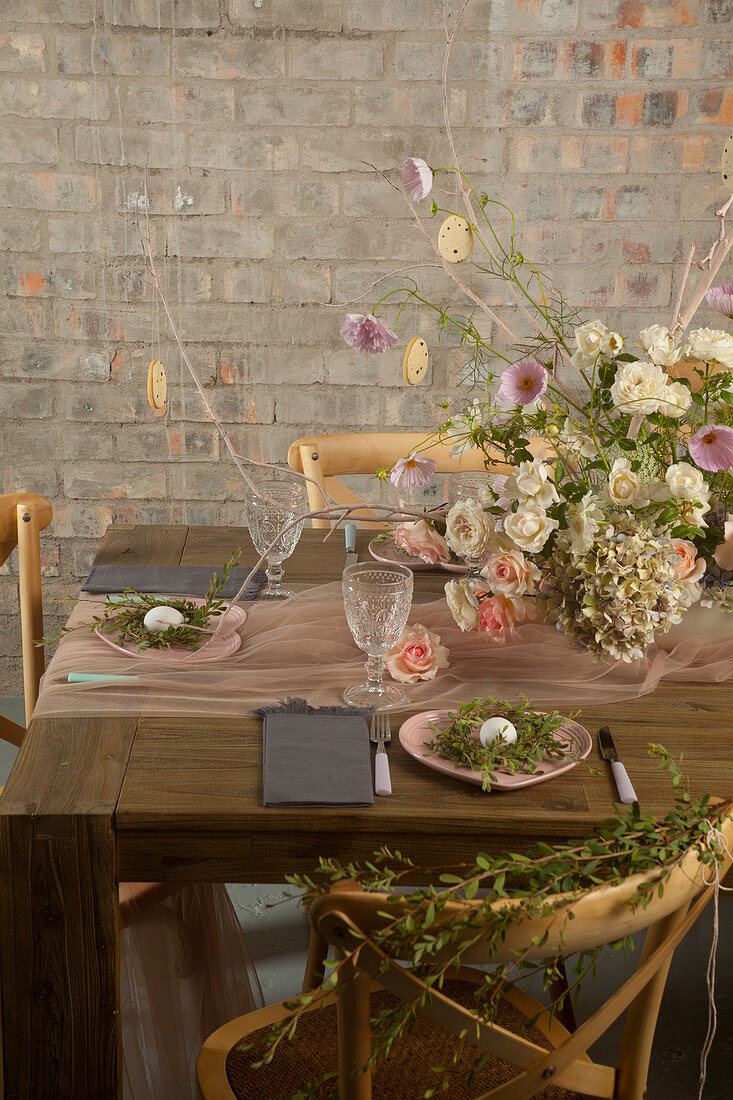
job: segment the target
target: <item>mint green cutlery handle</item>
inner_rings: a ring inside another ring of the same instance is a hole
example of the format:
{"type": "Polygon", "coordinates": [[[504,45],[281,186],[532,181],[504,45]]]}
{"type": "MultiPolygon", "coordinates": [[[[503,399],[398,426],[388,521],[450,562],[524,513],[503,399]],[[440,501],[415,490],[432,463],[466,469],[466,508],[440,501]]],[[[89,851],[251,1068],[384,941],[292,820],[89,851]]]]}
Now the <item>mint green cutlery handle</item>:
{"type": "Polygon", "coordinates": [[[111,681],[134,682],[139,680],[139,676],[127,675],[99,674],[85,673],[69,673],[67,679],[67,683],[78,683],[102,681],[111,681]]]}

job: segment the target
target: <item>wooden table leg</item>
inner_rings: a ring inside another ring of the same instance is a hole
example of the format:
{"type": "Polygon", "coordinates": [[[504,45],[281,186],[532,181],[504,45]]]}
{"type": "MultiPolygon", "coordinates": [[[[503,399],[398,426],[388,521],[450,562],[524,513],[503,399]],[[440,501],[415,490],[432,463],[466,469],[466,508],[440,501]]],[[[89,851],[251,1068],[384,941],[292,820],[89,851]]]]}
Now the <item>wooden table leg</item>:
{"type": "Polygon", "coordinates": [[[0,801],[0,985],[4,1100],[121,1100],[121,1057],[119,1031],[119,913],[114,813],[136,727],[134,719],[34,719],[0,801]]]}
{"type": "Polygon", "coordinates": [[[30,1098],[117,1100],[121,1095],[119,1037],[119,926],[115,850],[111,818],[69,816],[35,818],[26,816],[0,818],[0,965],[1,969],[4,1100],[26,1100],[30,1098]]]}

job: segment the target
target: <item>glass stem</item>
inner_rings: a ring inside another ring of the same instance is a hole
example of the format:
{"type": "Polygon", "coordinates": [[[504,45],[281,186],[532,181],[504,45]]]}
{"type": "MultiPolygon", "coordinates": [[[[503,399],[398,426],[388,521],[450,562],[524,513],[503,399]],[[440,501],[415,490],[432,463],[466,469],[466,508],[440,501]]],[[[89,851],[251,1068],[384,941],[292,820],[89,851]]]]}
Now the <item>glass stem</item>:
{"type": "Polygon", "coordinates": [[[377,656],[369,655],[368,659],[365,664],[369,686],[377,688],[381,683],[384,671],[384,662],[382,656],[377,656]]]}
{"type": "Polygon", "coordinates": [[[281,563],[272,563],[268,561],[267,570],[267,591],[278,591],[282,586],[283,569],[281,563]]]}

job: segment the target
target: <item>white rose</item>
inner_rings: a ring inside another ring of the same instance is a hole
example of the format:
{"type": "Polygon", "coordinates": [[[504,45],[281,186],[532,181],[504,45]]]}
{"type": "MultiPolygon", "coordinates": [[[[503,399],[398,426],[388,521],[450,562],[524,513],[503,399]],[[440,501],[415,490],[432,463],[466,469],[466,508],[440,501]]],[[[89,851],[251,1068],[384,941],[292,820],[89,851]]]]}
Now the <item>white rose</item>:
{"type": "Polygon", "coordinates": [[[480,503],[472,498],[456,502],[448,513],[446,521],[446,540],[453,551],[463,557],[480,557],[485,553],[492,536],[492,517],[485,513],[480,503]]]}
{"type": "Polygon", "coordinates": [[[593,492],[592,491],[585,494],[577,504],[572,512],[568,527],[571,540],[571,549],[574,554],[581,555],[590,549],[603,517],[603,513],[593,492]]]}
{"type": "Polygon", "coordinates": [[[624,339],[621,334],[614,332],[607,332],[603,337],[601,341],[600,350],[605,354],[612,355],[616,355],[622,350],[624,343],[624,339]]]}
{"type": "Polygon", "coordinates": [[[622,457],[616,459],[610,472],[605,488],[606,496],[611,503],[624,507],[631,507],[636,508],[645,507],[649,502],[649,496],[638,475],[631,468],[630,461],[626,458],[622,457]]]}
{"type": "Polygon", "coordinates": [[[512,500],[524,501],[532,498],[541,508],[547,509],[551,504],[560,501],[554,484],[549,478],[549,471],[541,459],[536,458],[532,461],[525,461],[515,468],[515,475],[507,477],[502,494],[512,500]]]}
{"type": "Polygon", "coordinates": [[[642,330],[639,335],[641,345],[647,353],[652,362],[657,365],[667,367],[674,365],[680,357],[680,350],[674,346],[674,342],[667,328],[657,324],[642,330]]]}
{"type": "Polygon", "coordinates": [[[700,470],[696,467],[686,462],[680,462],[669,467],[666,472],[665,479],[671,496],[677,499],[702,501],[706,502],[709,495],[709,489],[700,470]]]}
{"type": "Polygon", "coordinates": [[[666,376],[658,365],[649,362],[634,361],[618,364],[616,371],[614,381],[611,387],[611,394],[614,405],[622,412],[645,415],[656,412],[666,384],[666,376]]]}
{"type": "Polygon", "coordinates": [[[690,390],[680,382],[671,382],[666,385],[659,403],[659,412],[665,416],[677,419],[684,415],[690,406],[692,400],[690,390]]]}
{"type": "Polygon", "coordinates": [[[708,328],[701,328],[690,333],[682,346],[681,351],[686,359],[699,360],[708,363],[717,362],[729,369],[733,369],[733,336],[722,330],[712,330],[708,328]]]}
{"type": "Polygon", "coordinates": [[[465,578],[449,581],[445,586],[445,592],[447,604],[456,623],[462,631],[474,630],[478,623],[478,601],[465,578]]]}
{"type": "Polygon", "coordinates": [[[571,419],[567,418],[559,434],[559,438],[571,452],[576,452],[585,458],[594,458],[598,452],[595,444],[591,437],[582,434],[579,428],[575,427],[571,419]]]}
{"type": "Polygon", "coordinates": [[[575,329],[575,338],[578,351],[585,359],[593,359],[602,348],[602,343],[608,331],[607,327],[599,320],[595,320],[586,323],[575,329]]]}
{"type": "Polygon", "coordinates": [[[520,505],[516,512],[508,514],[504,520],[504,531],[520,549],[529,553],[535,553],[541,550],[554,529],[558,528],[559,524],[557,520],[549,517],[544,510],[533,499],[520,505]]]}

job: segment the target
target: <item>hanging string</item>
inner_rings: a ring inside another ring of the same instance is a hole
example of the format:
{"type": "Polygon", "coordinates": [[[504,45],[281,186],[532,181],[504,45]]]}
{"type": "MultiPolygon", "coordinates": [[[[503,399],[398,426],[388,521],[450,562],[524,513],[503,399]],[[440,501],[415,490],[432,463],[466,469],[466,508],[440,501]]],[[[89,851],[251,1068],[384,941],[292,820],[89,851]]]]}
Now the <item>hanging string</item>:
{"type": "Polygon", "coordinates": [[[708,829],[706,844],[716,857],[713,864],[712,876],[708,881],[703,868],[702,879],[706,886],[714,885],[713,910],[713,933],[706,974],[708,1001],[708,1025],[706,1038],[701,1052],[698,1100],[702,1100],[707,1072],[707,1062],[717,1029],[717,1010],[715,1002],[716,961],[719,932],[719,891],[733,892],[733,887],[726,887],[721,884],[720,864],[724,855],[733,862],[733,856],[722,831],[705,819],[708,829]]]}

